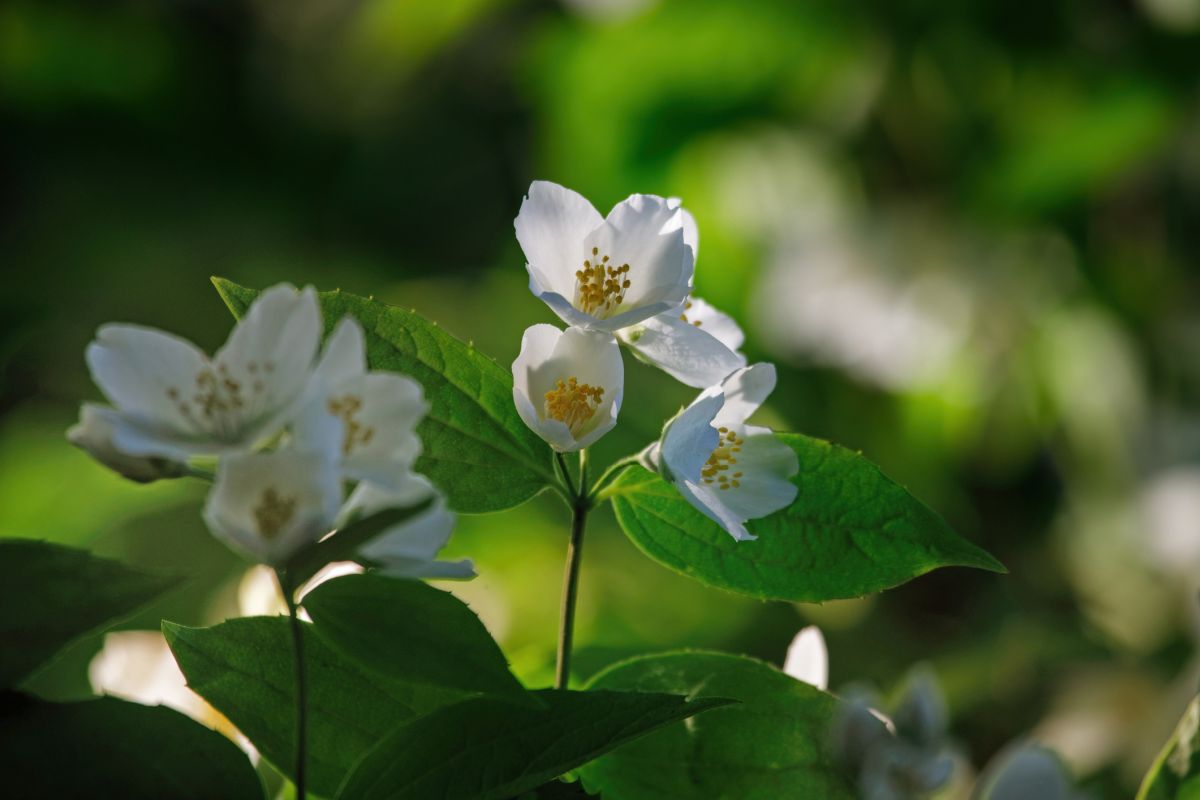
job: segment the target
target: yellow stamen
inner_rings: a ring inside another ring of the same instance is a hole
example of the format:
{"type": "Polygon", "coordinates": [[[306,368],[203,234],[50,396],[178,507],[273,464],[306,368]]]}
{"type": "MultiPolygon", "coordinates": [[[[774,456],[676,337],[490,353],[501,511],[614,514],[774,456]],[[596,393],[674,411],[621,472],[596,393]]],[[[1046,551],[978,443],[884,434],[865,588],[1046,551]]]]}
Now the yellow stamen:
{"type": "Polygon", "coordinates": [[[566,382],[558,380],[554,389],[545,393],[545,416],[562,422],[567,425],[573,436],[577,435],[582,427],[592,418],[601,402],[604,392],[602,387],[579,383],[576,377],[572,376],[566,382]]]}
{"type": "Polygon", "coordinates": [[[608,318],[624,301],[626,293],[632,284],[628,276],[630,269],[628,262],[618,266],[613,266],[608,255],[600,256],[598,248],[592,247],[592,258],[584,260],[582,269],[575,271],[576,281],[574,306],[583,312],[601,318],[608,318]]]}
{"type": "Polygon", "coordinates": [[[701,477],[705,484],[710,485],[717,483],[717,488],[723,490],[731,487],[736,488],[740,486],[740,479],[744,474],[740,471],[734,472],[732,482],[725,473],[733,465],[737,463],[736,453],[740,452],[743,439],[739,439],[736,433],[727,427],[722,426],[718,430],[719,437],[717,446],[710,455],[701,472],[701,477]]]}
{"type": "Polygon", "coordinates": [[[262,494],[259,504],[254,508],[252,513],[261,536],[267,539],[273,539],[294,518],[297,502],[295,498],[282,496],[274,487],[268,487],[262,494]]]}
{"type": "Polygon", "coordinates": [[[344,426],[344,436],[342,446],[343,457],[349,457],[357,447],[369,445],[375,433],[374,429],[364,425],[359,421],[358,416],[363,407],[363,402],[360,396],[347,394],[340,398],[335,397],[330,399],[327,406],[329,413],[341,419],[344,426]]]}

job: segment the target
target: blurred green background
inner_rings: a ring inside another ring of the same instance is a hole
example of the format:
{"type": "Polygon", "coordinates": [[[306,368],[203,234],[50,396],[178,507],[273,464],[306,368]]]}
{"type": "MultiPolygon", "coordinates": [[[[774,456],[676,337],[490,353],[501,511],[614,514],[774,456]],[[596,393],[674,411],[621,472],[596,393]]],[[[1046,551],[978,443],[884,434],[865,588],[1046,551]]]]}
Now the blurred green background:
{"type": "MultiPolygon", "coordinates": [[[[548,178],[583,192],[603,211],[632,191],[680,196],[700,222],[697,292],[743,322],[751,358],[777,361],[781,376],[768,421],[859,449],[1012,569],[1009,576],[945,569],[877,597],[817,606],[764,605],[705,588],[647,561],[601,511],[587,541],[579,616],[579,676],[632,653],[684,646],[736,650],[779,662],[795,630],[814,621],[828,633],[833,686],[866,679],[888,691],[914,662],[931,662],[950,700],[955,738],[977,766],[1013,738],[1027,734],[1057,749],[1097,797],[1126,797],[1200,681],[1200,414],[1200,0],[981,2],[874,0],[866,3],[692,0],[297,0],[76,2],[13,0],[0,6],[0,250],[5,267],[0,306],[0,535],[47,538],[189,577],[180,590],[124,627],[155,629],[160,616],[195,624],[235,614],[243,564],[207,535],[197,514],[204,487],[180,482],[139,487],[112,476],[63,441],[81,399],[97,399],[81,357],[96,326],[112,319],[165,327],[215,349],[233,322],[207,281],[214,273],[257,287],[284,280],[372,295],[419,310],[507,365],[527,324],[555,320],[531,294],[511,224],[530,180],[548,178]]],[[[463,519],[451,551],[476,558],[481,577],[456,589],[477,608],[527,679],[548,682],[567,523],[559,503],[542,498],[511,513],[463,519]]],[[[641,447],[691,392],[631,360],[621,426],[595,449],[598,463],[641,447]]],[[[81,644],[31,686],[56,698],[85,695],[97,638],[81,644]]]]}

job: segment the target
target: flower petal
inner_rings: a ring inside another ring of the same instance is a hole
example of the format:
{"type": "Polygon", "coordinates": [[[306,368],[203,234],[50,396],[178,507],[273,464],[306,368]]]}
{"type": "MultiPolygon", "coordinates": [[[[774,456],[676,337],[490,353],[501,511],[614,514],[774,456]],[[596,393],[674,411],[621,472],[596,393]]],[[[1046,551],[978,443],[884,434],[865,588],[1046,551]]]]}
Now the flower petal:
{"type": "Polygon", "coordinates": [[[732,350],[706,331],[682,319],[672,311],[647,320],[640,325],[625,329],[619,333],[620,338],[631,348],[639,360],[659,368],[686,385],[701,388],[718,384],[731,373],[745,365],[745,358],[732,350]]]}
{"type": "Polygon", "coordinates": [[[350,477],[374,482],[386,487],[396,485],[421,452],[421,442],[414,429],[429,410],[419,383],[409,378],[395,373],[372,372],[344,382],[335,388],[325,408],[326,412],[336,409],[342,421],[341,457],[344,474],[350,477]]]}
{"type": "Polygon", "coordinates": [[[605,222],[598,211],[581,195],[557,184],[546,181],[533,181],[514,222],[517,238],[525,255],[531,280],[530,287],[538,297],[544,292],[555,292],[569,300],[574,291],[575,272],[583,266],[585,237],[605,222]]]}
{"type": "Polygon", "coordinates": [[[758,538],[748,532],[741,519],[724,504],[718,494],[702,484],[694,483],[690,481],[683,481],[676,484],[682,496],[697,509],[717,523],[737,541],[749,541],[758,538]]]}
{"type": "Polygon", "coordinates": [[[828,654],[824,638],[819,628],[815,626],[807,626],[798,632],[789,646],[783,670],[787,675],[823,690],[828,688],[828,654]]]}
{"type": "Polygon", "coordinates": [[[185,464],[161,456],[135,456],[118,449],[114,441],[116,431],[121,423],[121,414],[114,409],[85,403],[81,408],[80,421],[67,432],[68,442],[85,451],[104,466],[133,481],[146,483],[161,479],[180,477],[188,472],[185,464]]]}
{"type": "Polygon", "coordinates": [[[742,520],[761,518],[789,506],[794,501],[798,491],[790,479],[798,472],[798,459],[794,450],[774,436],[768,428],[749,427],[742,430],[735,428],[743,439],[742,450],[737,455],[737,463],[731,467],[733,471],[743,473],[737,479],[739,486],[717,491],[723,503],[742,520]]]}
{"type": "Polygon", "coordinates": [[[702,330],[715,338],[731,350],[738,352],[744,343],[744,333],[735,320],[699,297],[692,296],[685,305],[685,312],[688,322],[695,324],[702,330]]]}
{"type": "Polygon", "coordinates": [[[725,405],[714,421],[714,425],[734,427],[741,425],[757,410],[773,390],[776,383],[776,373],[774,365],[766,362],[760,362],[733,372],[722,383],[721,387],[725,397],[725,405]]]}
{"type": "Polygon", "coordinates": [[[719,442],[719,434],[711,423],[723,404],[723,396],[718,392],[714,394],[704,394],[666,424],[658,457],[664,476],[673,481],[699,481],[702,469],[719,442]]]}

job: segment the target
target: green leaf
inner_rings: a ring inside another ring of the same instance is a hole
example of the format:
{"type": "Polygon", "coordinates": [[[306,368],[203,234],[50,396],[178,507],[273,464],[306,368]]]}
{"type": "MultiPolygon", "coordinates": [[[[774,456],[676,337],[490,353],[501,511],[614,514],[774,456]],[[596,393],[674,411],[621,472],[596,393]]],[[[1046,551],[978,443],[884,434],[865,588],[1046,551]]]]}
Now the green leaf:
{"type": "Polygon", "coordinates": [[[829,443],[797,434],[777,434],[798,454],[800,469],[794,481],[799,492],[792,506],[746,525],[758,540],[739,542],[688,503],[671,484],[640,466],[627,469],[610,488],[617,520],[634,543],[653,560],[708,585],[763,599],[815,602],[854,597],[889,588],[942,566],[966,566],[1001,572],[1005,568],[989,554],[958,536],[943,520],[860,455],[829,443]]]}
{"type": "Polygon", "coordinates": [[[453,595],[414,580],[403,580],[377,575],[349,575],[323,583],[304,598],[303,605],[313,619],[317,635],[373,673],[407,682],[445,687],[525,701],[529,694],[510,672],[504,654],[474,613],[453,595]]]}
{"type": "MultiPolygon", "coordinates": [[[[551,448],[525,425],[515,410],[511,372],[417,313],[338,291],[319,294],[327,334],[345,315],[356,318],[365,330],[369,368],[409,374],[422,385],[431,410],[418,429],[424,452],[415,466],[445,493],[451,509],[472,513],[495,511],[521,504],[555,482],[551,448]]],[[[259,292],[216,277],[213,283],[235,316],[242,315],[259,292]]]]}
{"type": "Polygon", "coordinates": [[[0,689],[12,687],[42,666],[69,643],[140,608],[178,583],[178,577],[147,574],[110,560],[95,557],[84,551],[45,542],[0,539],[0,562],[5,568],[5,579],[0,582],[0,689]]]}
{"type": "MultiPolygon", "coordinates": [[[[210,628],[188,628],[164,621],[162,630],[190,687],[227,717],[284,775],[292,775],[294,763],[294,715],[292,647],[286,617],[252,617],[231,620],[210,628]]],[[[354,763],[394,727],[463,696],[449,691],[410,686],[371,675],[328,646],[305,623],[304,632],[308,697],[308,770],[312,792],[330,797],[354,763]]]]}
{"type": "Polygon", "coordinates": [[[200,725],[174,710],[159,706],[144,706],[109,698],[70,703],[51,703],[17,692],[0,692],[0,768],[6,797],[183,798],[263,798],[263,785],[245,753],[223,736],[200,725]]]}
{"type": "Polygon", "coordinates": [[[534,788],[618,746],[665,725],[727,703],[723,698],[692,701],[672,695],[606,691],[588,692],[545,690],[533,693],[543,702],[542,707],[521,706],[485,697],[446,707],[395,730],[358,764],[337,795],[346,799],[387,798],[395,800],[441,797],[471,800],[508,798],[534,788]]]}
{"type": "Polygon", "coordinates": [[[852,800],[857,796],[848,777],[835,767],[825,748],[838,701],[832,696],[788,676],[765,663],[747,657],[705,652],[679,652],[635,658],[609,668],[590,681],[589,689],[677,693],[690,697],[721,696],[737,699],[742,703],[713,711],[686,725],[674,725],[613,752],[580,769],[585,788],[613,800],[738,798],[742,800],[783,800],[787,798],[821,798],[825,800],[852,800]]]}
{"type": "Polygon", "coordinates": [[[1189,705],[1171,737],[1144,778],[1136,800],[1195,800],[1200,797],[1200,697],[1196,697],[1189,705]]]}

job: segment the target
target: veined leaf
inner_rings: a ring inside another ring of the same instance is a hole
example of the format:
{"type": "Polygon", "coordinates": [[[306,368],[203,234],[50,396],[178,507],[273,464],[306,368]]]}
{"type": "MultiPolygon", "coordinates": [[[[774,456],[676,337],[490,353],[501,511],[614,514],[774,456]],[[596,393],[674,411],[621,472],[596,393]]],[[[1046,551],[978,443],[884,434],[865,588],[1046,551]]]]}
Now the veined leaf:
{"type": "Polygon", "coordinates": [[[96,557],[84,551],[39,541],[9,539],[0,541],[0,564],[5,565],[6,577],[0,584],[0,689],[12,687],[44,664],[68,644],[82,636],[133,612],[178,583],[177,577],[146,574],[111,560],[96,557]]]}
{"type": "Polygon", "coordinates": [[[742,702],[713,711],[685,724],[671,726],[599,758],[580,770],[585,788],[609,800],[632,800],[736,798],[743,800],[853,800],[857,795],[849,778],[833,764],[826,747],[838,700],[830,695],[786,675],[767,664],[750,658],[711,652],[678,652],[637,658],[612,666],[591,680],[588,691],[611,690],[678,693],[690,697],[725,696],[742,702]]]}
{"type": "Polygon", "coordinates": [[[794,480],[799,492],[792,506],[746,525],[757,540],[739,542],[689,504],[672,485],[642,467],[628,468],[611,488],[617,520],[635,544],[655,561],[709,585],[763,599],[816,602],[854,597],[896,586],[934,569],[947,566],[970,566],[1003,573],[1004,567],[983,550],[958,536],[943,520],[860,455],[829,443],[797,434],[777,434],[798,454],[800,469],[794,480]]]}
{"type": "MultiPolygon", "coordinates": [[[[490,512],[519,505],[555,482],[551,448],[524,424],[514,408],[511,373],[484,354],[414,312],[338,291],[319,294],[327,335],[344,316],[352,316],[364,327],[370,369],[395,371],[411,376],[422,385],[431,411],[417,429],[424,448],[415,468],[443,490],[452,509],[464,512],[490,512]]],[[[216,277],[213,283],[235,316],[242,315],[259,292],[216,277]]]]}
{"type": "Polygon", "coordinates": [[[668,724],[729,702],[722,699],[690,700],[673,695],[607,691],[585,692],[546,690],[533,693],[543,702],[541,707],[523,706],[484,697],[444,708],[395,730],[358,764],[337,795],[345,800],[451,798],[458,800],[499,800],[526,792],[618,746],[668,724]]]}

